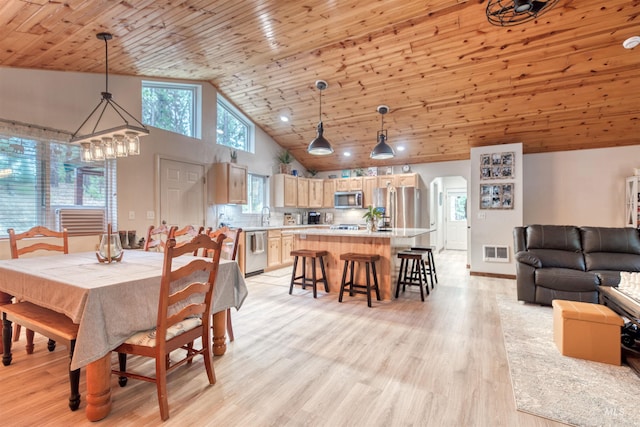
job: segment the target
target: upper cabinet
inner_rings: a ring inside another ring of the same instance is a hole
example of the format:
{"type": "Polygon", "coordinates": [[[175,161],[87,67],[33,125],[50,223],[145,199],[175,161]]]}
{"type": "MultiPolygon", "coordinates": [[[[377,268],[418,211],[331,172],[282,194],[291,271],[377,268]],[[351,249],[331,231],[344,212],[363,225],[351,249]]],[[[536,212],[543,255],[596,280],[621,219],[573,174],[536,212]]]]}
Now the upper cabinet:
{"type": "Polygon", "coordinates": [[[352,178],[340,178],[336,179],[335,187],[335,191],[339,192],[348,191],[363,191],[363,177],[354,177],[352,178]]]}
{"type": "Polygon", "coordinates": [[[297,177],[286,174],[277,174],[273,176],[273,207],[297,207],[298,186],[297,177]]]}
{"type": "Polygon", "coordinates": [[[309,207],[309,179],[300,177],[301,178],[297,178],[297,206],[303,208],[309,207]]]}
{"type": "Polygon", "coordinates": [[[212,165],[208,173],[209,186],[210,196],[210,200],[215,204],[247,204],[247,176],[248,170],[247,166],[230,163],[217,163],[212,165]]]}
{"type": "Polygon", "coordinates": [[[336,179],[324,179],[323,182],[323,208],[333,208],[335,199],[334,194],[336,191],[336,179]]]}
{"type": "Polygon", "coordinates": [[[369,205],[373,205],[373,195],[374,189],[378,187],[378,180],[376,176],[369,176],[362,178],[363,186],[363,206],[368,207],[369,205]]]}
{"type": "Polygon", "coordinates": [[[415,173],[408,173],[406,174],[388,175],[384,175],[378,176],[378,187],[385,188],[389,184],[395,187],[419,187],[419,174],[415,173]]]}
{"type": "Polygon", "coordinates": [[[323,202],[324,194],[324,180],[320,179],[309,179],[309,193],[308,208],[320,208],[324,206],[323,202]]]}

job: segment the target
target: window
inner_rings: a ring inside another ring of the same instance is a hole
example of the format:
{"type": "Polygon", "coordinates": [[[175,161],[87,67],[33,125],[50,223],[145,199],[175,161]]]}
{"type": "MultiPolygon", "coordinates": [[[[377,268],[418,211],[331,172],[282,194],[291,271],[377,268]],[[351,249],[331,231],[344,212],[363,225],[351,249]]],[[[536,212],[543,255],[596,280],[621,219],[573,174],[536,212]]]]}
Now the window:
{"type": "Polygon", "coordinates": [[[253,140],[254,126],[246,117],[219,95],[218,94],[217,111],[217,143],[232,148],[254,153],[253,140]]]}
{"type": "MultiPolygon", "coordinates": [[[[115,194],[115,160],[108,169],[110,178],[107,179],[104,162],[92,164],[80,162],[80,146],[65,143],[69,136],[58,132],[45,131],[34,126],[22,126],[0,122],[0,236],[7,236],[7,228],[14,228],[17,234],[37,225],[42,225],[55,230],[59,230],[57,213],[62,209],[77,209],[88,208],[106,211],[108,205],[107,194],[115,194]]],[[[116,218],[117,207],[114,199],[110,204],[111,215],[113,226],[117,229],[116,218]]],[[[74,230],[69,229],[70,234],[74,234],[74,230]]]]}
{"type": "Polygon", "coordinates": [[[189,137],[200,138],[201,85],[196,85],[158,82],[142,81],[142,122],[148,125],[184,135],[189,137]]]}
{"type": "Polygon", "coordinates": [[[261,214],[264,207],[268,206],[267,199],[267,177],[265,176],[248,173],[248,180],[247,188],[248,192],[248,202],[246,205],[242,205],[242,213],[255,214],[261,214]]]}

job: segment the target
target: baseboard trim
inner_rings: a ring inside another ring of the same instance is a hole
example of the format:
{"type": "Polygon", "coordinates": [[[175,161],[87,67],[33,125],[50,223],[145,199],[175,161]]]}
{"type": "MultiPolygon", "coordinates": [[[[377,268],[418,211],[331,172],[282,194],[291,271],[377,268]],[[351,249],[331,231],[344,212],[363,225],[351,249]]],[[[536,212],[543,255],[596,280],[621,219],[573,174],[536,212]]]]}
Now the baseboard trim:
{"type": "Polygon", "coordinates": [[[478,276],[495,278],[512,279],[516,280],[516,275],[506,274],[489,273],[483,272],[478,272],[470,271],[470,275],[473,276],[478,276]]]}

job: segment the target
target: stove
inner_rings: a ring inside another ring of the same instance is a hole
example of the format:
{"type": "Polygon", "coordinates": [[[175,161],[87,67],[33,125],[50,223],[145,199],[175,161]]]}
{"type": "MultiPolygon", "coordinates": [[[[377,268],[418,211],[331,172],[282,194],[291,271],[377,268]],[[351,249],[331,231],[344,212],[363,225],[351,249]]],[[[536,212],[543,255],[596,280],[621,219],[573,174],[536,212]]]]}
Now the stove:
{"type": "Polygon", "coordinates": [[[330,228],[332,230],[358,230],[359,228],[357,224],[337,224],[335,225],[331,225],[330,228]]]}

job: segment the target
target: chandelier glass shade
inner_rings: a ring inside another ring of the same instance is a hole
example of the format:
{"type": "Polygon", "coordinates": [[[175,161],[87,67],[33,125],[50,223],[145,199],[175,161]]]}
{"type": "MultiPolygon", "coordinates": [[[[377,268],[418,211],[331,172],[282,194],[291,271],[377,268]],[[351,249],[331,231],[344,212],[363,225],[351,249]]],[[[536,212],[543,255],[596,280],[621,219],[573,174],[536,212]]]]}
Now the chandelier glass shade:
{"type": "Polygon", "coordinates": [[[139,137],[150,134],[148,129],[137,119],[122,107],[116,103],[108,89],[108,42],[113,36],[109,33],[100,33],[95,36],[105,42],[105,91],[101,93],[101,100],[71,137],[70,142],[80,144],[82,148],[82,160],[88,162],[140,154],[139,137]],[[113,124],[117,122],[122,122],[118,125],[113,124]],[[107,120],[109,124],[104,124],[107,120]]]}

